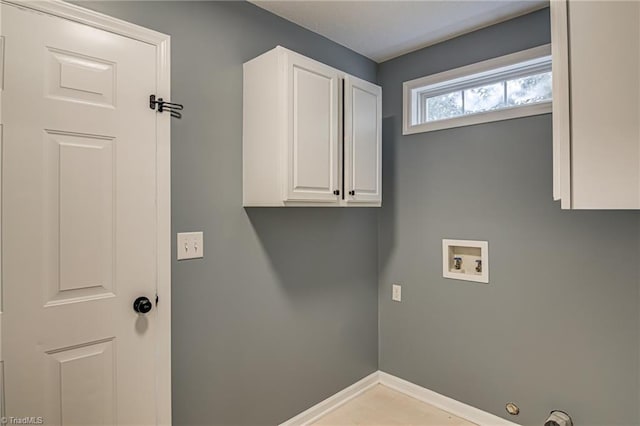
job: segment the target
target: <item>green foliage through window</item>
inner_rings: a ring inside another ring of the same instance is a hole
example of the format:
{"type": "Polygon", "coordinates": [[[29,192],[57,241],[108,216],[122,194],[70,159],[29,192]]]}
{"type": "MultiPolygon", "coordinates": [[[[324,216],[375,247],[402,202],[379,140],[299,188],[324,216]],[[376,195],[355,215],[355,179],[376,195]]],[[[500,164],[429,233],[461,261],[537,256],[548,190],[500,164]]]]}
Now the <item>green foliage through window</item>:
{"type": "Polygon", "coordinates": [[[466,115],[550,101],[552,97],[552,86],[551,71],[526,76],[456,91],[431,97],[423,96],[425,116],[427,122],[453,118],[466,115]]]}

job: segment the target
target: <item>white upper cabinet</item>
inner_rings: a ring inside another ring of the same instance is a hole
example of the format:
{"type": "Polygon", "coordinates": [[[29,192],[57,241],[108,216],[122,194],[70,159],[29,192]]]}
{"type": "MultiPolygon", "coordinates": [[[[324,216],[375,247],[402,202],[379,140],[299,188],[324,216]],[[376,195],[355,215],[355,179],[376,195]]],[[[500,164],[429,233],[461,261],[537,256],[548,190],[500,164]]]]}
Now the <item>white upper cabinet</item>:
{"type": "Polygon", "coordinates": [[[274,49],[244,64],[243,121],[243,206],[255,206],[381,206],[381,91],[380,87],[346,74],[333,68],[278,46],[274,49]]]}
{"type": "Polygon", "coordinates": [[[565,209],[640,209],[640,2],[596,2],[552,0],[551,5],[553,70],[554,182],[554,195],[565,209]]]}
{"type": "Polygon", "coordinates": [[[344,97],[345,113],[344,119],[345,169],[345,199],[350,203],[371,203],[380,202],[382,181],[381,170],[381,87],[351,76],[347,76],[344,83],[345,93],[344,97]]]}

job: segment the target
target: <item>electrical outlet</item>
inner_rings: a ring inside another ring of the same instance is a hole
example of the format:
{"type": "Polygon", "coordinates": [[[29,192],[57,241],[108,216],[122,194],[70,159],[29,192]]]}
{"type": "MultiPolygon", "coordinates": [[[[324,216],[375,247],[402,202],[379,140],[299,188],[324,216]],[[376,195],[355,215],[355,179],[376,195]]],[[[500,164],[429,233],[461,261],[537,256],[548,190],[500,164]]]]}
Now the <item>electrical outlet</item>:
{"type": "Polygon", "coordinates": [[[177,253],[177,260],[182,260],[198,258],[203,258],[204,253],[203,236],[203,232],[190,232],[186,233],[177,233],[177,245],[176,249],[177,253]]]}
{"type": "Polygon", "coordinates": [[[401,293],[401,289],[402,291],[401,285],[397,284],[393,284],[392,287],[392,300],[395,301],[401,302],[401,297],[402,299],[401,293]]]}

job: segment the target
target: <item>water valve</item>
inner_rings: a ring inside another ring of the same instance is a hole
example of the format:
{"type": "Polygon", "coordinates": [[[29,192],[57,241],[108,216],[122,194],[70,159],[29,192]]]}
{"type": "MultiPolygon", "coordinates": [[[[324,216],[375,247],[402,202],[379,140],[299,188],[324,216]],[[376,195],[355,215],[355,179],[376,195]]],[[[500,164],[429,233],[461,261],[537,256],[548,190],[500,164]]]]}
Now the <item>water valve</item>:
{"type": "Polygon", "coordinates": [[[454,269],[459,270],[461,269],[462,259],[461,257],[454,257],[454,269]]]}

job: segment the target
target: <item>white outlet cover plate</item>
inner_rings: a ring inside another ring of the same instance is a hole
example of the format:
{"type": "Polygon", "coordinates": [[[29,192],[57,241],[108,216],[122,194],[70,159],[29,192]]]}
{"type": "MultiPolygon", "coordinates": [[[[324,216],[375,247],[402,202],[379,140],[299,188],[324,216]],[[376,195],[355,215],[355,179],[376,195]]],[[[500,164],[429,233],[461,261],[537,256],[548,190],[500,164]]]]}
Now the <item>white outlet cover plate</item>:
{"type": "Polygon", "coordinates": [[[401,285],[397,284],[393,284],[392,287],[392,300],[395,301],[401,302],[402,298],[402,294],[401,293],[402,289],[401,285]]]}
{"type": "Polygon", "coordinates": [[[177,255],[177,260],[182,260],[199,258],[203,258],[204,254],[203,232],[186,232],[177,234],[177,245],[176,249],[177,255]]]}

